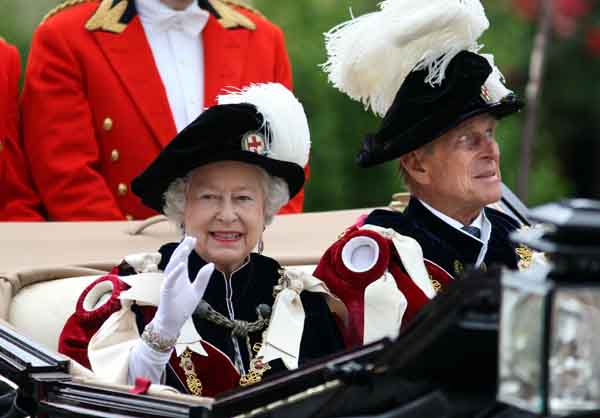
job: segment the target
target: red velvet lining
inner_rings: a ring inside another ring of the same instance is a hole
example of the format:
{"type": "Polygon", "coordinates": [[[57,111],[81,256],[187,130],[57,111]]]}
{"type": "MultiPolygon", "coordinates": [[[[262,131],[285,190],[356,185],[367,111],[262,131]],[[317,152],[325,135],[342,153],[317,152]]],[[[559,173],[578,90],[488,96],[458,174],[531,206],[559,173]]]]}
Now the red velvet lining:
{"type": "MultiPolygon", "coordinates": [[[[332,292],[342,300],[348,309],[349,319],[346,327],[340,327],[346,346],[350,347],[362,344],[364,325],[364,289],[371,283],[381,277],[386,270],[389,263],[391,242],[374,231],[366,230],[360,230],[356,227],[350,227],[344,236],[334,243],[326,252],[321,259],[313,275],[324,281],[332,292]],[[375,266],[366,272],[358,273],[350,271],[344,264],[341,256],[344,245],[350,240],[359,236],[366,236],[375,240],[379,247],[379,256],[375,266]]],[[[339,326],[343,323],[338,321],[339,326]]]]}
{"type": "MultiPolygon", "coordinates": [[[[342,300],[348,309],[349,317],[348,325],[344,327],[342,321],[338,321],[346,346],[350,347],[362,344],[364,333],[364,292],[365,288],[383,275],[387,269],[394,278],[398,288],[407,299],[408,305],[403,318],[401,327],[405,326],[430,299],[422,291],[406,272],[397,253],[392,241],[383,237],[375,231],[361,230],[354,226],[347,230],[345,234],[328,249],[322,257],[313,275],[324,281],[332,292],[342,300]],[[341,256],[344,245],[351,239],[358,236],[367,236],[377,241],[380,251],[379,258],[375,266],[367,272],[359,273],[350,271],[344,264],[341,256]]],[[[453,280],[452,276],[440,267],[429,261],[424,260],[430,279],[435,280],[441,285],[441,291],[453,280]]]]}
{"type": "Polygon", "coordinates": [[[135,379],[135,383],[133,388],[129,390],[130,393],[135,394],[146,394],[151,384],[150,380],[142,377],[138,377],[135,379]]]}
{"type": "Polygon", "coordinates": [[[102,323],[113,313],[117,311],[122,307],[118,297],[122,291],[130,288],[127,284],[120,280],[118,276],[112,274],[108,274],[99,278],[86,287],[77,301],[75,313],[83,323],[92,325],[102,323]],[[84,309],[83,304],[85,299],[92,289],[101,283],[107,281],[112,283],[112,292],[110,298],[102,305],[92,311],[84,309]]]}
{"type": "Polygon", "coordinates": [[[93,282],[83,291],[78,300],[75,313],[71,315],[65,324],[59,338],[58,352],[64,354],[78,362],[89,369],[90,365],[87,353],[88,344],[93,335],[98,331],[102,324],[108,317],[121,308],[121,304],[118,297],[122,290],[129,287],[115,275],[110,274],[99,278],[93,282]],[[104,281],[110,281],[113,286],[111,297],[107,302],[94,311],[86,311],[83,307],[83,300],[93,287],[104,281]]]}
{"type": "Polygon", "coordinates": [[[331,248],[334,248],[333,255],[334,266],[340,280],[346,282],[352,286],[360,288],[362,290],[375,280],[383,275],[389,263],[390,251],[389,241],[376,232],[368,230],[355,230],[345,235],[331,248]],[[344,247],[350,240],[360,236],[364,236],[372,239],[377,242],[379,249],[379,255],[376,264],[370,269],[364,272],[354,272],[348,269],[345,265],[342,258],[342,252],[344,247]]]}

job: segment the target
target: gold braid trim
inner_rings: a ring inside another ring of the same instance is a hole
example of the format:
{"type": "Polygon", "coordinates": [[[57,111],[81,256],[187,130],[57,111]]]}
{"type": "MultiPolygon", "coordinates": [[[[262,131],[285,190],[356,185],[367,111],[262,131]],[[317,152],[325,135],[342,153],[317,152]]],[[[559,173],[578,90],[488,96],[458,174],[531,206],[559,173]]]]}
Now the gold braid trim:
{"type": "Polygon", "coordinates": [[[66,9],[79,4],[87,2],[94,1],[95,0],[67,0],[52,9],[42,18],[41,23],[43,23],[52,16],[66,9]]]}
{"type": "Polygon", "coordinates": [[[128,4],[128,0],[123,0],[114,5],[112,0],[103,0],[96,11],[85,24],[85,28],[90,31],[101,30],[118,34],[123,32],[128,25],[120,22],[120,21],[126,11],[128,4]]]}
{"type": "MultiPolygon", "coordinates": [[[[515,249],[515,252],[519,258],[518,265],[518,269],[521,271],[528,269],[531,265],[533,260],[533,255],[534,251],[530,248],[522,244],[518,244],[520,245],[515,249]]],[[[519,228],[519,232],[528,230],[532,227],[524,225],[519,228]]]]}
{"type": "Polygon", "coordinates": [[[252,12],[260,16],[265,16],[259,10],[252,6],[249,2],[242,0],[221,0],[223,1],[228,4],[229,4],[243,8],[252,12]]]}

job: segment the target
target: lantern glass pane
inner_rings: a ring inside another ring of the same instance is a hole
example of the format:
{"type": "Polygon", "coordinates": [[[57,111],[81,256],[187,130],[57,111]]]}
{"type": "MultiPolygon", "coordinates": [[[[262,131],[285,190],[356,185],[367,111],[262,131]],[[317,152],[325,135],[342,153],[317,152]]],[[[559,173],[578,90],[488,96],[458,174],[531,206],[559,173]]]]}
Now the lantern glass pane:
{"type": "Polygon", "coordinates": [[[544,317],[544,292],[531,292],[526,289],[515,287],[505,286],[503,292],[500,333],[499,368],[499,382],[498,399],[502,401],[536,413],[542,412],[542,352],[544,317]]]}
{"type": "Polygon", "coordinates": [[[549,397],[550,413],[555,414],[564,414],[595,409],[600,409],[600,332],[598,326],[600,322],[600,290],[588,287],[580,288],[557,288],[552,309],[552,327],[549,358],[549,397]]]}

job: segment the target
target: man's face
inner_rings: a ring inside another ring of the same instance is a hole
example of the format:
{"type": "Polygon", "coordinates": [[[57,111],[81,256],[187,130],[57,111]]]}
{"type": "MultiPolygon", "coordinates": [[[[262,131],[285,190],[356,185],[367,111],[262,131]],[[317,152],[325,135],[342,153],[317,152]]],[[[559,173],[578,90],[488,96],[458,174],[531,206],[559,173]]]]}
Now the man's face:
{"type": "Polygon", "coordinates": [[[501,197],[500,151],[495,139],[496,119],[490,115],[484,114],[469,119],[436,140],[428,147],[421,151],[421,163],[426,173],[425,184],[421,185],[428,195],[449,205],[454,206],[456,210],[467,210],[480,211],[485,205],[498,201],[501,197]]]}

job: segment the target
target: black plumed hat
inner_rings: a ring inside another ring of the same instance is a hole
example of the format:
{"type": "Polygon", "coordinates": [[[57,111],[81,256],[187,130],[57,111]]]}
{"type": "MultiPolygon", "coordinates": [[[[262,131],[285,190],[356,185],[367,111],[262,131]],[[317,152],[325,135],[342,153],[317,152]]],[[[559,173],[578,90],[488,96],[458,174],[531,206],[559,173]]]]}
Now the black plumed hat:
{"type": "Polygon", "coordinates": [[[132,191],[141,198],[145,205],[160,212],[163,210],[164,200],[163,195],[173,181],[186,175],[194,169],[207,164],[220,161],[238,161],[259,166],[269,174],[283,179],[288,185],[291,198],[299,192],[304,183],[304,167],[307,163],[310,146],[310,136],[307,120],[302,106],[290,91],[280,84],[269,83],[252,85],[241,91],[219,96],[217,105],[206,110],[195,120],[178,134],[143,172],[132,181],[132,191]]]}
{"type": "Polygon", "coordinates": [[[445,77],[441,84],[433,86],[424,81],[428,73],[424,70],[415,71],[410,73],[400,88],[391,106],[385,115],[377,132],[365,137],[356,161],[361,167],[368,167],[397,158],[430,142],[467,119],[487,112],[498,118],[514,113],[522,108],[524,104],[513,94],[508,94],[497,101],[491,100],[484,85],[493,70],[487,59],[478,54],[462,50],[451,60],[446,70],[445,77]]]}
{"type": "Polygon", "coordinates": [[[383,118],[380,128],[375,134],[366,136],[357,159],[359,166],[367,167],[397,158],[431,141],[468,118],[485,112],[501,117],[519,110],[523,105],[503,83],[503,78],[490,54],[479,54],[478,37],[490,26],[480,0],[449,1],[445,0],[383,0],[378,11],[354,18],[335,27],[325,35],[328,61],[323,65],[330,81],[335,87],[383,118]]]}

